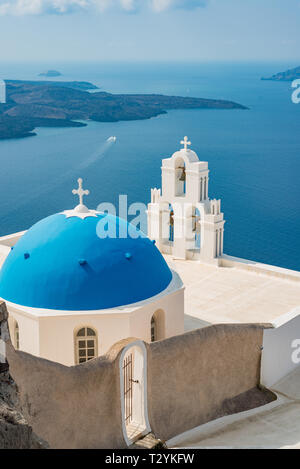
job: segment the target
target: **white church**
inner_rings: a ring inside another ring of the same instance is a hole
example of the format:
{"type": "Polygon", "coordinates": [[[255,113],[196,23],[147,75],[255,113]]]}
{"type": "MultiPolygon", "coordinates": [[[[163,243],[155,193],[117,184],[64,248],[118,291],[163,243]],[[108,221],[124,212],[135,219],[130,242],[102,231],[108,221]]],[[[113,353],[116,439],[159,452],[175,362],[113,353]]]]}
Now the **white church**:
{"type": "Polygon", "coordinates": [[[106,353],[113,344],[126,337],[136,337],[148,342],[175,336],[184,332],[184,286],[178,273],[168,265],[161,253],[171,253],[175,258],[202,260],[214,263],[223,252],[223,215],[220,211],[220,201],[208,199],[208,163],[199,161],[195,152],[188,148],[189,142],[186,136],[182,142],[183,148],[162,162],[162,190],[152,189],[148,213],[149,238],[140,231],[136,236],[130,236],[130,230],[137,229],[120,218],[88,209],[82,198],[90,193],[82,188],[82,180],[78,179],[79,187],[72,192],[79,197],[79,203],[74,209],[55,214],[38,222],[27,231],[2,237],[0,243],[2,257],[6,258],[0,271],[0,296],[7,304],[11,334],[16,348],[27,352],[68,366],[81,363],[106,353]],[[127,231],[127,237],[101,238],[96,234],[103,217],[118,230],[127,231]]]}
{"type": "MultiPolygon", "coordinates": [[[[243,404],[236,412],[248,410],[249,393],[263,393],[261,386],[277,391],[276,383],[291,373],[300,373],[297,348],[292,359],[293,347],[300,346],[300,272],[233,257],[223,253],[224,221],[220,200],[208,198],[209,176],[208,163],[199,159],[196,153],[189,148],[191,142],[184,136],[181,149],[162,161],[162,187],[151,189],[151,200],[148,206],[148,236],[132,224],[113,215],[88,208],[86,201],[90,191],[83,189],[83,180],[78,178],[78,188],[72,192],[80,201],[73,209],[67,209],[42,219],[26,231],[0,237],[0,298],[6,305],[13,351],[9,363],[12,375],[22,389],[22,394],[29,407],[28,418],[34,429],[54,447],[127,447],[151,432],[158,438],[175,444],[172,438],[228,412],[223,405],[239,396],[244,396],[243,404]],[[86,402],[82,402],[81,387],[75,389],[69,406],[69,392],[75,378],[81,382],[83,375],[92,390],[86,402]],[[103,226],[108,225],[116,236],[103,236],[103,226]],[[77,439],[62,429],[71,427],[77,439]],[[46,403],[42,398],[46,389],[50,397],[46,403]],[[34,379],[27,376],[33,371],[34,379]]],[[[182,435],[183,448],[187,444],[182,435]]]]}

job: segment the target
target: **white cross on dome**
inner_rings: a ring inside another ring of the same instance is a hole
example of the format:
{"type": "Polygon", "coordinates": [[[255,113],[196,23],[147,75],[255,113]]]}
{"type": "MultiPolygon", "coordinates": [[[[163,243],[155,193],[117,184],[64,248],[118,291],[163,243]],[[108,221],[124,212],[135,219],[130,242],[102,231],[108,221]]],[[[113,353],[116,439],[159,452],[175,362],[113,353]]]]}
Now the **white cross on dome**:
{"type": "Polygon", "coordinates": [[[89,195],[89,190],[84,190],[82,186],[82,182],[83,182],[82,178],[80,178],[76,181],[78,181],[78,189],[73,189],[72,192],[74,195],[78,195],[79,199],[79,203],[74,209],[70,210],[66,210],[62,212],[67,218],[72,217],[78,217],[84,219],[88,217],[96,217],[99,212],[98,212],[94,210],[89,210],[83,203],[83,196],[85,195],[89,195]]]}
{"type": "Polygon", "coordinates": [[[82,178],[79,178],[78,181],[78,189],[73,189],[72,192],[74,195],[78,195],[79,197],[79,205],[83,205],[83,196],[85,195],[89,195],[89,190],[84,190],[82,187],[82,182],[83,182],[82,178]]]}

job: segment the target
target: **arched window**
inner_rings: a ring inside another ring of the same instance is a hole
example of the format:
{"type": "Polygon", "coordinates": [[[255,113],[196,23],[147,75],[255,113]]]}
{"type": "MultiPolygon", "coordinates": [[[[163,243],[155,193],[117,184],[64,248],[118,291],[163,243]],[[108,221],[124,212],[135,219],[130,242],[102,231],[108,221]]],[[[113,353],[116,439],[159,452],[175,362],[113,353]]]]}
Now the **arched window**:
{"type": "Polygon", "coordinates": [[[155,342],[157,339],[157,326],[155,316],[153,315],[151,319],[151,342],[155,342]]]}
{"type": "Polygon", "coordinates": [[[200,249],[201,247],[201,229],[200,218],[201,220],[200,212],[198,208],[195,208],[193,215],[193,231],[195,235],[195,249],[200,249]]]}
{"type": "Polygon", "coordinates": [[[219,256],[223,255],[222,254],[222,229],[220,229],[219,232],[219,256]]]}
{"type": "Polygon", "coordinates": [[[216,245],[215,249],[216,253],[216,257],[220,256],[219,255],[218,248],[219,250],[219,245],[218,238],[219,240],[218,234],[219,236],[219,231],[217,230],[215,231],[216,239],[215,243],[216,245]]]}
{"type": "Polygon", "coordinates": [[[175,195],[178,196],[185,196],[186,194],[186,169],[184,161],[180,158],[179,157],[176,161],[175,172],[176,177],[175,182],[175,195]]]}
{"type": "Polygon", "coordinates": [[[14,330],[14,346],[16,350],[19,350],[19,345],[20,347],[19,340],[19,326],[17,321],[15,321],[14,330]]]}
{"type": "Polygon", "coordinates": [[[205,176],[204,181],[204,200],[208,199],[207,198],[207,179],[205,176]]]}
{"type": "Polygon", "coordinates": [[[159,310],[155,312],[151,318],[151,342],[155,342],[155,341],[164,339],[165,337],[165,314],[163,310],[159,310]]]}
{"type": "Polygon", "coordinates": [[[173,208],[171,204],[169,204],[169,241],[172,242],[174,241],[174,212],[173,208]]]}
{"type": "Polygon", "coordinates": [[[87,327],[82,327],[77,333],[75,339],[75,350],[76,364],[83,363],[92,359],[97,356],[97,335],[94,329],[87,327]]]}

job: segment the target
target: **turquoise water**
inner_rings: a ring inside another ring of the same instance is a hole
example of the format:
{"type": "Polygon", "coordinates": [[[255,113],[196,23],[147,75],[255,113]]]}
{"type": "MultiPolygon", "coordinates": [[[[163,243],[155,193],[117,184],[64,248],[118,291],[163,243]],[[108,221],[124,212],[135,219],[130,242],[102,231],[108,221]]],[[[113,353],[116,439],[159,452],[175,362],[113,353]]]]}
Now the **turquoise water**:
{"type": "MultiPolygon", "coordinates": [[[[47,68],[56,68],[64,72],[63,80],[88,80],[111,92],[123,92],[160,93],[234,100],[249,107],[249,111],[210,111],[200,110],[174,111],[150,120],[114,123],[89,123],[86,128],[64,129],[38,129],[38,137],[0,142],[1,183],[0,188],[0,235],[25,229],[41,218],[53,213],[73,206],[76,202],[71,192],[79,176],[84,177],[84,185],[92,192],[86,201],[93,208],[103,201],[117,203],[118,194],[128,194],[129,203],[137,201],[147,203],[150,197],[150,187],[160,187],[160,173],[161,159],[170,155],[179,148],[179,142],[184,135],[188,135],[199,158],[209,162],[210,174],[209,196],[221,199],[226,221],[224,249],[228,254],[300,270],[300,215],[299,211],[300,193],[299,177],[300,169],[300,135],[299,128],[300,106],[291,103],[291,83],[262,82],[259,78],[299,64],[211,64],[134,64],[71,65],[61,66],[48,64],[47,68]],[[116,135],[116,144],[105,145],[106,138],[116,135]]],[[[45,65],[10,65],[2,65],[1,76],[5,78],[35,79],[45,65]]]]}

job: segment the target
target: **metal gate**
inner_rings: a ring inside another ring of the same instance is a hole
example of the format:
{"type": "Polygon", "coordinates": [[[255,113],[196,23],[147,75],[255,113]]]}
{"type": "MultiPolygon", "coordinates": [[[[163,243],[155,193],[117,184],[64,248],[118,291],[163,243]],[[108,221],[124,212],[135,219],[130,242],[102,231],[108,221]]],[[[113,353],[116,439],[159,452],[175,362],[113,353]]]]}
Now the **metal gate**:
{"type": "Polygon", "coordinates": [[[129,354],[129,355],[125,357],[123,364],[124,391],[124,396],[125,418],[125,424],[127,425],[131,423],[132,419],[132,408],[133,392],[132,385],[134,380],[132,375],[133,373],[133,354],[129,354]]]}

